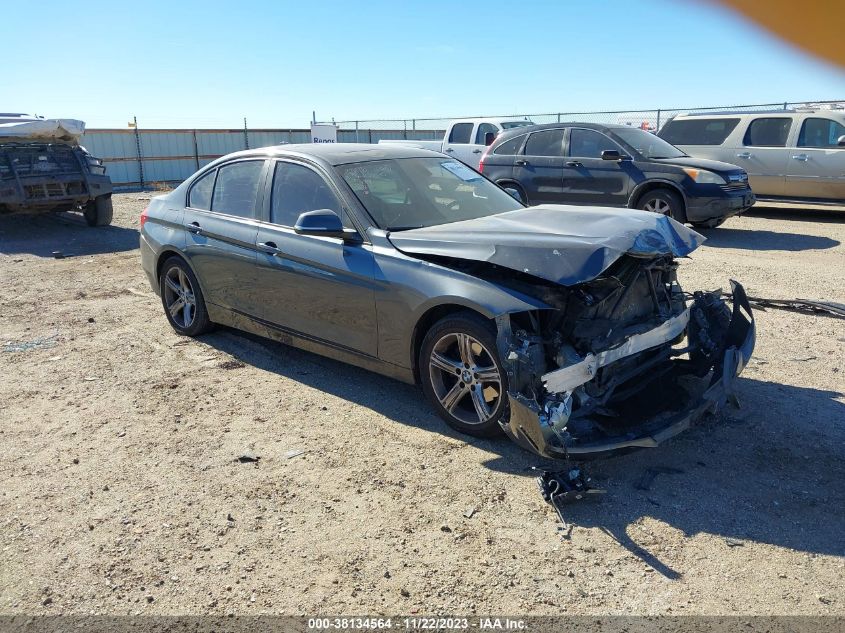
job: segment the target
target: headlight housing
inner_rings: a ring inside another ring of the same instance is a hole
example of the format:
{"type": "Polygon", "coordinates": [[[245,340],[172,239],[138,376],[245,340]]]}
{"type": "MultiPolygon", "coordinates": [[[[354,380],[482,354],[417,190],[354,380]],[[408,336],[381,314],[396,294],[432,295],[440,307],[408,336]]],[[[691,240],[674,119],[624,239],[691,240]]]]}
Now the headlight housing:
{"type": "Polygon", "coordinates": [[[684,167],[683,170],[694,182],[701,184],[716,184],[720,185],[727,184],[728,181],[723,177],[716,173],[704,169],[684,167]]]}

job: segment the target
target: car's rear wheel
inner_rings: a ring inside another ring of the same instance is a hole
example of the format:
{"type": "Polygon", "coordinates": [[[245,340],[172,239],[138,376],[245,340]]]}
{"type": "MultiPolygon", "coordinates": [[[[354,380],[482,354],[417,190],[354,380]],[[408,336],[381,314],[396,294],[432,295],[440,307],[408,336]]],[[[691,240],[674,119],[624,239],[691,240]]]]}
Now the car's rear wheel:
{"type": "Polygon", "coordinates": [[[105,195],[97,197],[86,204],[83,209],[83,215],[88,226],[105,226],[111,224],[113,217],[113,205],[111,195],[105,195]]]}
{"type": "Polygon", "coordinates": [[[429,331],[422,342],[419,361],[419,373],[423,390],[440,416],[454,429],[474,436],[489,437],[502,432],[498,421],[508,414],[506,377],[498,357],[495,330],[492,325],[479,316],[468,312],[453,315],[438,321],[429,331]]]}
{"type": "Polygon", "coordinates": [[[505,189],[513,189],[518,193],[520,202],[527,205],[528,203],[527,197],[523,188],[518,184],[514,182],[510,181],[504,181],[496,184],[500,186],[505,189]]]}
{"type": "Polygon", "coordinates": [[[175,331],[180,334],[190,336],[196,336],[209,330],[211,326],[204,300],[197,278],[182,258],[174,256],[165,261],[161,269],[161,274],[159,279],[160,293],[166,317],[175,331]]]}
{"type": "Polygon", "coordinates": [[[638,201],[637,208],[643,210],[667,216],[681,222],[685,221],[685,213],[683,201],[680,196],[676,193],[667,189],[655,189],[644,194],[638,201]]]}

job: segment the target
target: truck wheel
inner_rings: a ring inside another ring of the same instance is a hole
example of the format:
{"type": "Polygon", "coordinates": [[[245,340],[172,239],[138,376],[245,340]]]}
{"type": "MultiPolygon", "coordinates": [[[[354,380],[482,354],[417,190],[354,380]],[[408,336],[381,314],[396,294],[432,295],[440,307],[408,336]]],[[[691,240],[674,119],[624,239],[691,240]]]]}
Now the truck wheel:
{"type": "Polygon", "coordinates": [[[668,189],[662,188],[649,191],[642,196],[638,201],[637,208],[643,210],[668,216],[680,222],[684,222],[686,219],[684,205],[680,196],[676,193],[668,189]]]}
{"type": "Polygon", "coordinates": [[[441,319],[430,329],[422,342],[418,366],[423,391],[441,417],[456,431],[480,437],[491,437],[501,433],[500,419],[506,419],[509,414],[506,377],[498,357],[495,332],[490,323],[473,313],[464,312],[441,319]]]}
{"type": "Polygon", "coordinates": [[[83,215],[88,226],[106,226],[111,224],[113,217],[113,205],[111,195],[97,196],[94,200],[88,202],[83,209],[83,215]]]}

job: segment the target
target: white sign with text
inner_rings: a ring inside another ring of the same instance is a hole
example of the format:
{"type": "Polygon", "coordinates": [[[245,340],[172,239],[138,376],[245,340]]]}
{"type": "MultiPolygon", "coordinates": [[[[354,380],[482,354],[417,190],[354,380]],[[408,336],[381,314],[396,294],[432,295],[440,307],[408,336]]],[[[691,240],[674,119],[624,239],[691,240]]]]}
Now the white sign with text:
{"type": "Polygon", "coordinates": [[[330,124],[319,124],[311,123],[311,135],[312,143],[337,143],[337,126],[330,124]]]}

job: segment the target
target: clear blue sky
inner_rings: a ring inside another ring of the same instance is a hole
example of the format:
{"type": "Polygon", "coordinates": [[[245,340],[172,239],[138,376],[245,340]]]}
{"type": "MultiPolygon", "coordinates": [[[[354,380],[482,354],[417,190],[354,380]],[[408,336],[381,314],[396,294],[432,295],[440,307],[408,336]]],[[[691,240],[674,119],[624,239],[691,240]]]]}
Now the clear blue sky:
{"type": "Polygon", "coordinates": [[[314,109],[320,119],[400,118],[698,106],[802,100],[845,99],[845,72],[800,52],[714,3],[660,0],[498,1],[453,0],[275,1],[146,0],[141,2],[87,0],[77,3],[41,0],[36,11],[29,2],[9,2],[0,13],[4,28],[0,110],[85,119],[89,127],[123,127],[136,114],[140,127],[192,127],[239,126],[246,116],[251,127],[306,126],[314,109]]]}

